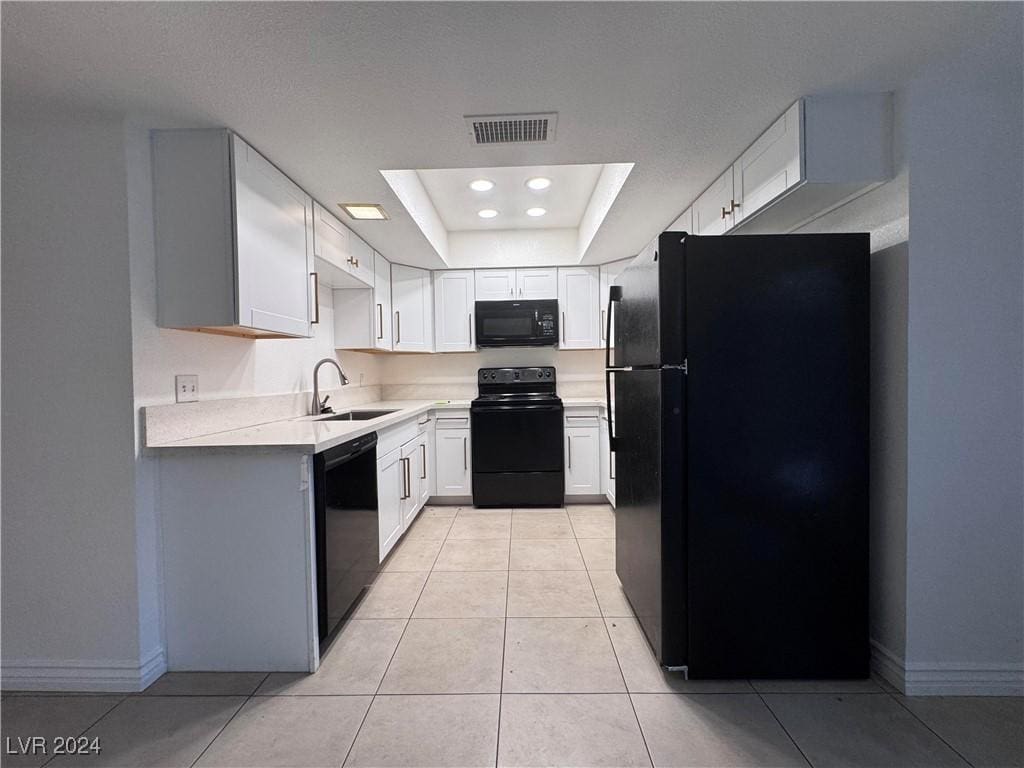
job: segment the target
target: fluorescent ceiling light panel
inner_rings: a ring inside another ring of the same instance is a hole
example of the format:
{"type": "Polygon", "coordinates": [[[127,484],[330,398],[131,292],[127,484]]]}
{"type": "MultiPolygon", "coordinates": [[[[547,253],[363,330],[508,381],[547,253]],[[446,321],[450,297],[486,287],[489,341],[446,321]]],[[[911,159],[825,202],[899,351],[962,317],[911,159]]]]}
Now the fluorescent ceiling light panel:
{"type": "Polygon", "coordinates": [[[390,218],[386,213],[381,205],[370,203],[338,203],[339,207],[347,213],[352,219],[359,220],[386,220],[390,218]]]}

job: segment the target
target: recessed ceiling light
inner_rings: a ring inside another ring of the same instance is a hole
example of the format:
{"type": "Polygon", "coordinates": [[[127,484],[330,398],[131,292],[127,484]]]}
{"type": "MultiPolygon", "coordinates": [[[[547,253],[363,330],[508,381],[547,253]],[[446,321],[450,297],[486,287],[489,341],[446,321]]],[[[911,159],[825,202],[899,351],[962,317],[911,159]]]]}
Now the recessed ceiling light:
{"type": "Polygon", "coordinates": [[[497,210],[489,208],[485,208],[478,211],[477,215],[481,218],[486,219],[491,219],[497,216],[499,212],[497,210]]]}
{"type": "Polygon", "coordinates": [[[475,191],[480,192],[487,192],[494,188],[494,182],[487,179],[476,179],[469,184],[470,188],[475,191]]]}
{"type": "Polygon", "coordinates": [[[526,180],[526,186],[532,190],[540,191],[548,188],[551,184],[551,179],[544,177],[534,177],[526,180]]]}
{"type": "Polygon", "coordinates": [[[339,207],[347,213],[352,219],[359,220],[387,220],[389,217],[381,205],[369,203],[338,203],[339,207]]]}
{"type": "Polygon", "coordinates": [[[533,217],[539,217],[545,215],[547,211],[541,207],[533,207],[526,210],[527,215],[533,217]]]}

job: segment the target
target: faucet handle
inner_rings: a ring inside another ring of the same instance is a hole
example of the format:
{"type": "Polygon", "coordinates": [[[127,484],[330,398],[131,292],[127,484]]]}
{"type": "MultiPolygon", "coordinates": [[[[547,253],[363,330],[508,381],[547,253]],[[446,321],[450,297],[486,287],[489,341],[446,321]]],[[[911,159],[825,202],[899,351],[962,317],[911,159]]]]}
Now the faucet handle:
{"type": "Polygon", "coordinates": [[[329,394],[327,394],[320,403],[320,413],[334,413],[333,409],[327,405],[327,401],[331,398],[329,394]]]}

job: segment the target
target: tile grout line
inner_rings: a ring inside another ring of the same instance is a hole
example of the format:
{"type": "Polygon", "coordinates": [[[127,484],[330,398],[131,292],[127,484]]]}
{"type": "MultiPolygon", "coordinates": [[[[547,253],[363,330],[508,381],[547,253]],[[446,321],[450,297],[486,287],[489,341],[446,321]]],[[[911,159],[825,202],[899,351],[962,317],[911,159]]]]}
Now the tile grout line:
{"type": "MultiPolygon", "coordinates": [[[[80,732],[76,737],[80,737],[84,735],[129,698],[129,695],[123,695],[120,701],[116,702],[94,721],[80,732]]],[[[50,765],[59,755],[53,753],[47,760],[40,764],[40,768],[50,765]]]]}
{"type": "Polygon", "coordinates": [[[508,600],[510,585],[511,562],[512,520],[516,514],[513,508],[510,517],[510,524],[507,569],[505,573],[506,578],[505,603],[503,622],[503,638],[499,685],[498,717],[495,752],[495,767],[497,768],[500,756],[501,715],[503,704],[503,692],[505,661],[505,653],[507,641],[508,600]]]}
{"type": "Polygon", "coordinates": [[[909,713],[915,719],[919,722],[937,738],[965,762],[969,767],[974,768],[974,764],[964,755],[962,754],[940,734],[891,692],[883,689],[882,692],[894,700],[896,704],[909,713]]]}
{"type": "Polygon", "coordinates": [[[237,716],[248,702],[254,698],[256,692],[269,677],[271,673],[267,672],[257,685],[255,685],[252,691],[231,715],[231,716],[219,730],[216,734],[190,765],[192,767],[196,766],[201,759],[229,725],[237,716]]]}
{"type": "MultiPolygon", "coordinates": [[[[603,614],[590,573],[590,569],[586,568],[586,573],[598,608],[601,624],[605,631],[622,680],[624,689],[632,711],[648,757],[649,763],[653,768],[654,763],[650,748],[647,742],[646,737],[632,698],[632,694],[626,681],[616,649],[608,628],[607,621],[603,614]]],[[[575,529],[573,528],[576,543],[582,559],[582,550],[579,546],[579,539],[575,535],[575,529]]]]}
{"type": "MultiPolygon", "coordinates": [[[[344,766],[347,762],[369,714],[378,695],[398,649],[411,622],[413,615],[428,581],[448,535],[447,531],[445,537],[441,541],[441,545],[436,553],[415,601],[405,622],[402,632],[375,690],[354,734],[351,742],[340,765],[344,766]]],[[[454,521],[454,516],[449,527],[449,533],[454,521]]]]}
{"type": "Polygon", "coordinates": [[[802,748],[794,737],[785,726],[781,720],[768,703],[761,692],[754,686],[752,681],[748,680],[748,683],[754,691],[755,694],[766,708],[793,744],[807,764],[810,768],[815,768],[813,764],[804,752],[802,748]]]}

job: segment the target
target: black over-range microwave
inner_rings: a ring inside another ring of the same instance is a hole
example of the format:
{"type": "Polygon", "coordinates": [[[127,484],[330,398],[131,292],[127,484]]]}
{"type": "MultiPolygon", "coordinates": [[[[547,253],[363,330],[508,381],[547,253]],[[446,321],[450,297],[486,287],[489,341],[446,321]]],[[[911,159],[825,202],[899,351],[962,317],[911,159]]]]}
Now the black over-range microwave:
{"type": "Polygon", "coordinates": [[[556,346],[559,338],[558,315],[558,302],[554,299],[534,300],[475,301],[475,326],[477,346],[481,348],[519,346],[556,346]]]}

